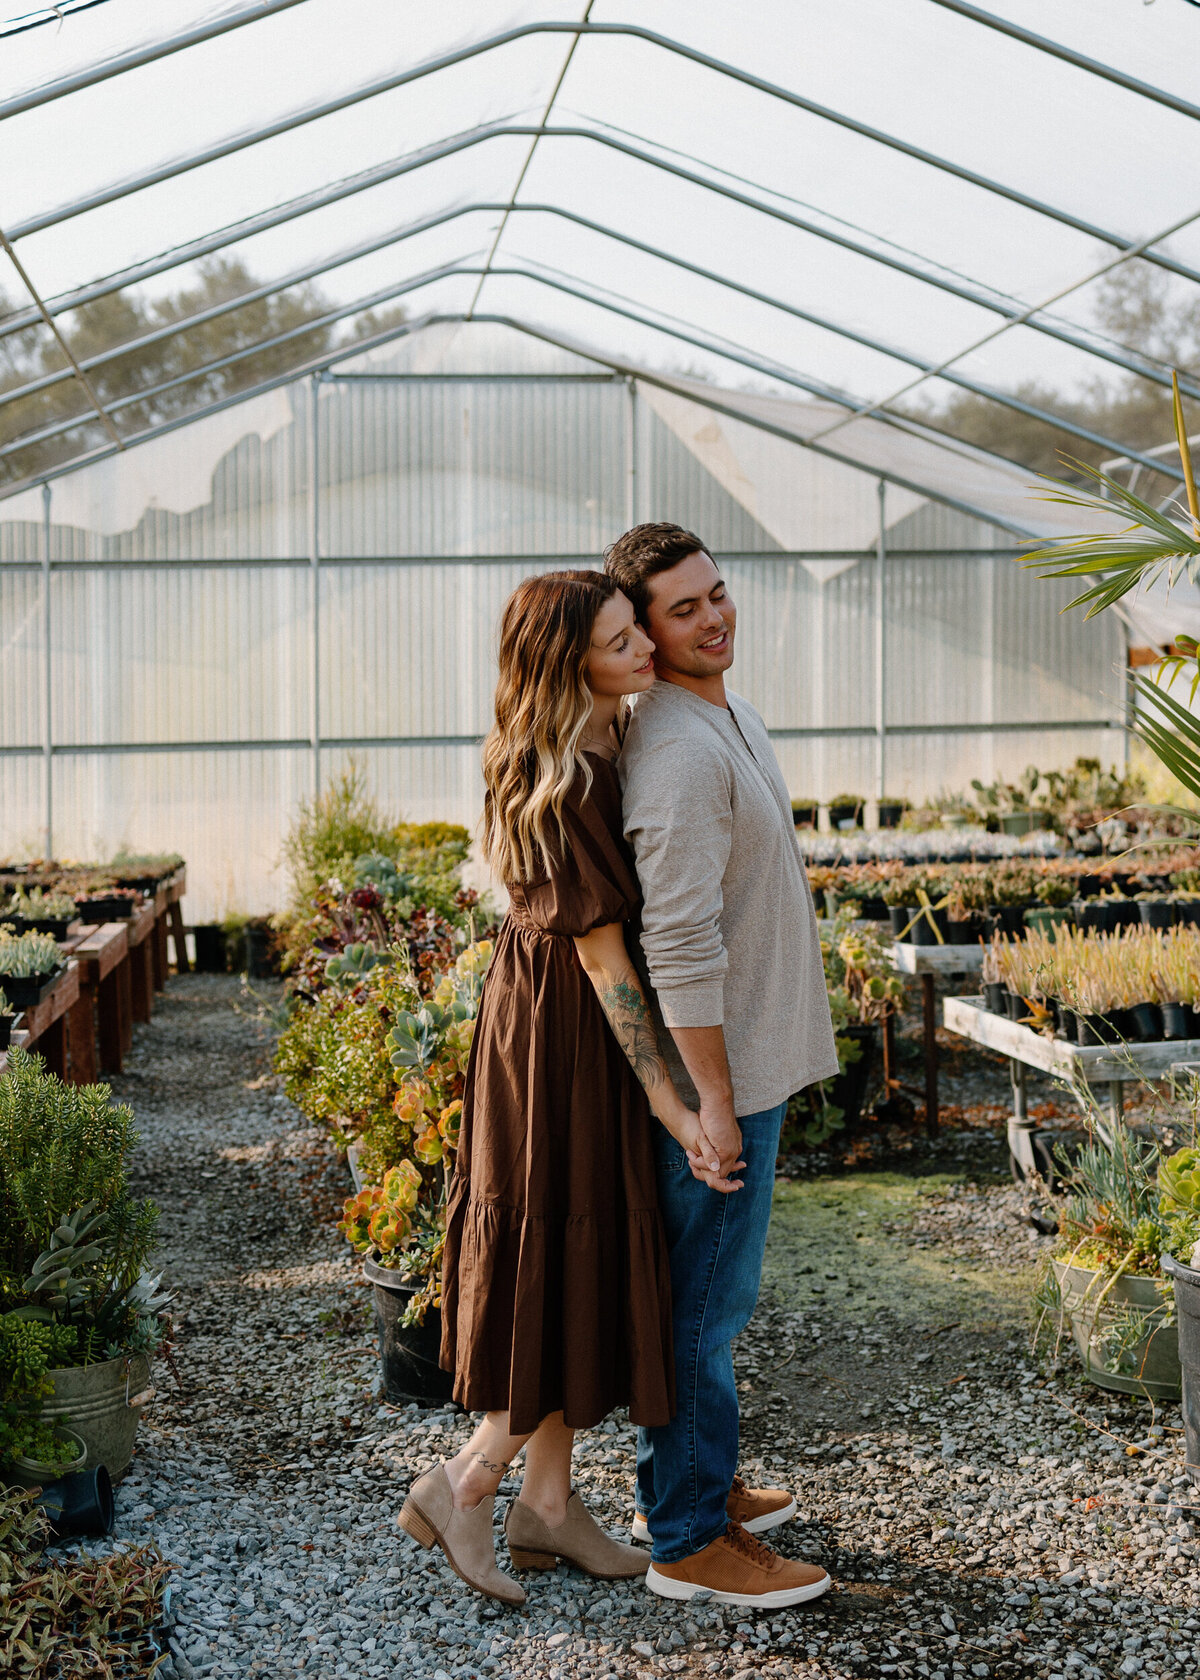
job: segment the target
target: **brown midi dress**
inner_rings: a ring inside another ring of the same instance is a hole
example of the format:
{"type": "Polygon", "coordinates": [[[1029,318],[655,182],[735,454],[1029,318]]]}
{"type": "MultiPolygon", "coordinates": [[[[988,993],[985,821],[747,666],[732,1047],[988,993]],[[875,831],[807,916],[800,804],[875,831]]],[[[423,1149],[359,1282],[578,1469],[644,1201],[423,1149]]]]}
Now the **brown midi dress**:
{"type": "Polygon", "coordinates": [[[603,925],[636,919],[640,906],[634,863],[622,837],[620,789],[614,765],[589,754],[593,783],[585,797],[579,777],[564,808],[565,854],[543,882],[514,888],[485,982],[466,1081],[460,1145],[449,1199],[443,1282],[441,1366],[455,1374],[454,1397],[470,1411],[508,1411],[510,1433],[530,1433],[546,1415],[562,1410],[568,1427],[593,1426],[615,1407],[626,1406],[636,1424],[666,1424],[674,1409],[669,1260],[656,1198],[651,1128],[657,1124],[579,960],[573,939],[603,925]]]}

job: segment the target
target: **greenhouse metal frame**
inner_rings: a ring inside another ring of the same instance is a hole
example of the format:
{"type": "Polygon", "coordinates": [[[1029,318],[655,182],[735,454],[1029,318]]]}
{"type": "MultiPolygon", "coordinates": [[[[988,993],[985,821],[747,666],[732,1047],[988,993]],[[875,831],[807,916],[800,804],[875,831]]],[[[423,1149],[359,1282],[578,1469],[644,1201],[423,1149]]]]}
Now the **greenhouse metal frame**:
{"type": "MultiPolygon", "coordinates": [[[[921,498],[962,518],[945,547],[909,533],[898,545],[909,558],[1015,558],[1024,539],[1062,534],[1079,518],[1030,495],[1029,469],[962,442],[896,407],[912,390],[933,380],[1062,429],[1171,484],[1179,468],[978,375],[971,359],[1006,335],[1032,332],[1068,354],[1168,387],[1172,369],[1140,349],[1108,339],[1068,310],[1068,301],[1126,263],[1145,262],[1186,286],[1200,282],[1200,267],[1163,242],[1198,230],[1200,208],[1176,211],[1151,230],[1125,234],[959,158],[941,154],[659,28],[597,16],[591,3],[576,20],[535,16],[457,43],[354,85],[92,187],[66,204],[29,207],[0,236],[30,301],[0,318],[0,340],[31,333],[57,345],[62,363],[0,394],[5,417],[58,386],[74,385],[81,399],[75,412],[16,431],[0,447],[0,464],[15,475],[0,491],[21,529],[0,558],[0,578],[36,572],[41,586],[40,739],[0,739],[0,761],[41,759],[44,783],[41,835],[53,844],[55,759],[154,752],[307,751],[314,786],[331,754],[363,746],[472,746],[478,730],[422,735],[327,732],[321,712],[322,575],[343,566],[477,566],[595,560],[595,552],[323,554],[321,473],[317,470],[321,396],[365,381],[402,388],[421,378],[531,384],[610,380],[627,391],[625,521],[654,513],[636,491],[639,392],[711,413],[738,439],[747,428],[870,479],[879,505],[872,540],[823,547],[773,540],[753,560],[871,567],[870,722],[774,722],[776,738],[869,741],[873,794],[886,792],[889,739],[919,735],[1121,731],[1123,697],[1085,715],[906,722],[888,718],[889,683],[900,679],[889,658],[889,491],[921,498]],[[59,572],[139,567],[288,568],[307,573],[307,728],[290,735],[149,740],[57,740],[51,578],[59,572]],[[623,42],[753,95],[766,115],[790,110],[911,165],[1088,242],[1089,261],[1033,302],[869,230],[605,119],[552,121],[564,84],[597,42],[623,42]],[[55,552],[55,483],[280,390],[306,391],[306,553],[207,553],[158,559],[55,552]],[[38,289],[36,254],[62,229],[127,202],[157,204],[154,193],[243,154],[520,46],[560,38],[558,57],[537,60],[546,77],[533,121],[518,112],[477,122],[288,197],[96,275],[86,273],[88,239],[79,238],[80,273],[50,296],[38,289]],[[900,284],[929,288],[982,330],[932,351],[900,343],[777,284],[765,284],[580,205],[536,191],[535,164],[548,148],[570,143],[658,178],[897,277],[900,284]],[[335,242],[238,294],[137,337],[76,358],[58,322],[74,310],[375,193],[490,154],[501,144],[517,145],[514,184],[499,191],[465,189],[357,240],[335,242]],[[743,343],[645,297],[501,248],[511,229],[541,222],[590,238],[800,327],[855,345],[901,379],[865,397],[758,342],[743,343]],[[280,334],[260,338],[160,383],[101,397],[94,376],[138,352],[352,264],[400,254],[478,217],[487,218],[482,250],[411,267],[280,334]],[[359,319],[359,332],[223,397],[144,424],[130,417],[156,400],[251,357],[359,319]],[[480,329],[539,347],[546,363],[421,373],[386,356],[461,329],[480,329]],[[360,329],[367,312],[426,293],[424,312],[376,331],[360,329]],[[670,347],[703,357],[705,377],[674,373],[670,347]],[[70,440],[71,452],[23,469],[37,447],[70,440]],[[755,393],[718,381],[713,368],[756,381],[755,393]],[[657,363],[644,346],[666,347],[657,363]],[[626,351],[627,329],[642,351],[626,351]]],[[[270,0],[250,7],[190,5],[191,25],[169,36],[133,44],[0,100],[0,119],[13,125],[179,55],[202,54],[243,28],[293,28],[306,12],[320,22],[322,0],[270,0]]],[[[912,15],[937,13],[1133,102],[1190,134],[1200,105],[999,15],[952,0],[908,0],[912,15]]],[[[106,17],[105,5],[81,11],[72,28],[106,17]]],[[[1200,401],[1200,381],[1183,375],[1184,394],[1200,401]]],[[[1108,643],[1090,673],[1113,661],[1108,643]]]]}

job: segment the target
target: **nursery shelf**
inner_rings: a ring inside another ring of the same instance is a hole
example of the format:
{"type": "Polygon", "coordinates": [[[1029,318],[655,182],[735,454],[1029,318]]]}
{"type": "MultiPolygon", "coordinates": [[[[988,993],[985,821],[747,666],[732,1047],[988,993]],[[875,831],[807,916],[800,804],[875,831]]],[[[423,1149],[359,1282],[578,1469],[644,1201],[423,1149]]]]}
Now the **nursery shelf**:
{"type": "Polygon", "coordinates": [[[944,1023],[947,1029],[1009,1058],[1014,1110],[1009,1121],[1009,1145],[1017,1175],[1023,1177],[1036,1168],[1031,1137],[1037,1126],[1027,1116],[1025,1073],[1029,1066],[1062,1079],[1082,1079],[1090,1085],[1106,1083],[1114,1126],[1121,1121],[1123,1084],[1136,1080],[1165,1078],[1178,1064],[1200,1062],[1200,1039],[1080,1047],[1056,1038],[1048,1038],[1025,1025],[991,1013],[979,995],[944,999],[944,1023]]]}
{"type": "Polygon", "coordinates": [[[970,945],[917,945],[904,942],[894,942],[892,946],[892,959],[899,972],[914,975],[972,973],[982,969],[984,947],[978,943],[970,945]]]}

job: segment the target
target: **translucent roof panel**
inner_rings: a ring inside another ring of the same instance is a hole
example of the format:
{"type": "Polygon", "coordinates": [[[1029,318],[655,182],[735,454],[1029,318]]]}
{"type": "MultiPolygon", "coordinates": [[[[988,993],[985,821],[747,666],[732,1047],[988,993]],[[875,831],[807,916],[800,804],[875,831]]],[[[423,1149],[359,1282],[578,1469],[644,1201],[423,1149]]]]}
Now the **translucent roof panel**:
{"type": "MultiPolygon", "coordinates": [[[[802,430],[842,440],[905,431],[886,418],[916,406],[935,423],[961,391],[1045,425],[1068,417],[1095,382],[1134,373],[1161,387],[1169,371],[1134,325],[1114,331],[1099,273],[1125,261],[1192,311],[1200,282],[1200,145],[1184,72],[1200,45],[1200,7],[1059,0],[1049,21],[1034,0],[811,0],[732,8],[716,0],[595,0],[581,25],[544,0],[397,9],[386,0],[111,0],[7,37],[0,65],[0,119],[7,158],[4,225],[23,270],[0,258],[0,483],[13,489],[99,451],[278,382],[428,315],[500,316],[635,364],[827,406],[802,430]],[[39,317],[30,287],[45,300],[87,383],[39,317]]],[[[1089,442],[1119,455],[1128,440],[1095,431],[1089,442]]],[[[1185,394],[1200,401],[1200,370],[1185,370],[1185,394]]]]}

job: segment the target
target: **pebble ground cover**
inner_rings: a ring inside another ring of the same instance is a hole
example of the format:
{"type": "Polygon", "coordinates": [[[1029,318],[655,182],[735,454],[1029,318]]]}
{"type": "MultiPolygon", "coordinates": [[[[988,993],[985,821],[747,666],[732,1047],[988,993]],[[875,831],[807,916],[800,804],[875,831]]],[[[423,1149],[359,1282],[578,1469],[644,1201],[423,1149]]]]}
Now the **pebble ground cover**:
{"type": "MultiPolygon", "coordinates": [[[[190,975],[174,980],[116,1087],[135,1107],[142,1135],[135,1187],[160,1202],[167,1279],[177,1293],[177,1382],[161,1362],[132,1472],[118,1490],[117,1544],[154,1540],[173,1565],[175,1617],[165,1676],[386,1676],[401,1680],[640,1680],[672,1674],[832,1680],[880,1676],[1194,1679],[1200,1674],[1200,1492],[1185,1482],[1180,1414],[1084,1387],[1072,1362],[1040,1367],[1029,1355],[1028,1285],[1044,1239],[1023,1223],[996,1130],[954,1131],[900,1170],[811,1170],[779,1186],[762,1304],[735,1352],[744,1408],[743,1473],[796,1489],[800,1517],[777,1535],[783,1551],[825,1563],[837,1584],[818,1604],[758,1618],[705,1603],[678,1605],[561,1570],[528,1578],[529,1605],[514,1613],[469,1594],[436,1555],[420,1551],[394,1527],[405,1485],[469,1432],[464,1416],[381,1405],[368,1297],[333,1224],[346,1189],[345,1166],[287,1104],[270,1072],[272,986],[190,975]]],[[[634,1436],[623,1416],[580,1438],[576,1482],[599,1517],[617,1531],[630,1519],[634,1436]]]]}

